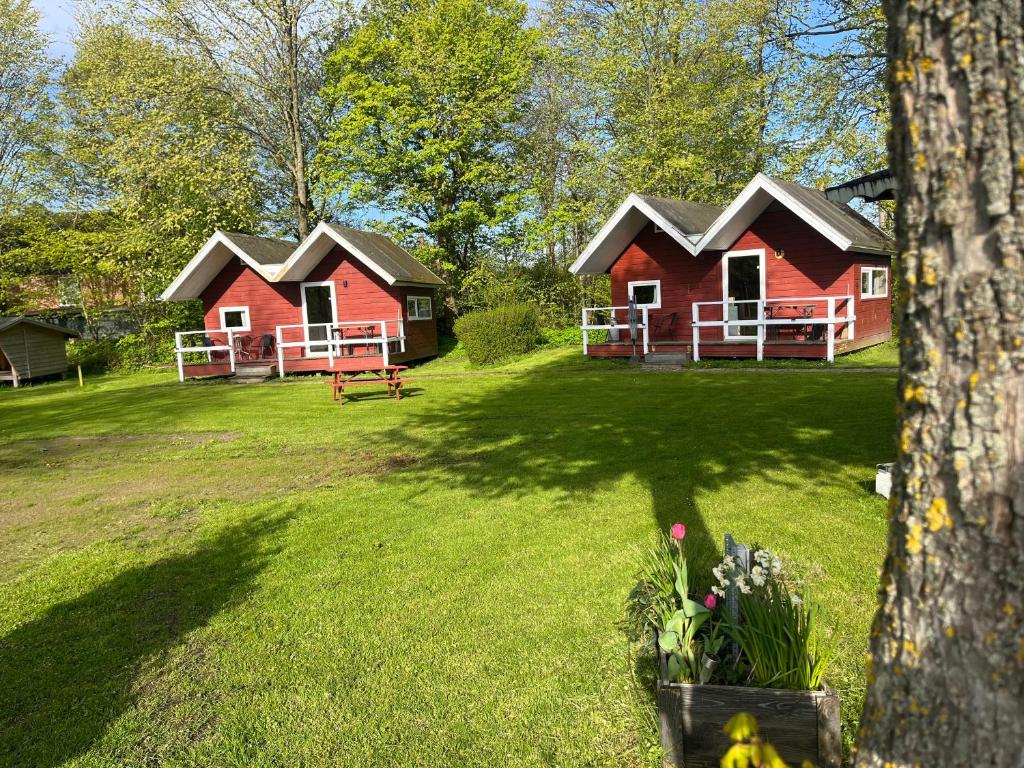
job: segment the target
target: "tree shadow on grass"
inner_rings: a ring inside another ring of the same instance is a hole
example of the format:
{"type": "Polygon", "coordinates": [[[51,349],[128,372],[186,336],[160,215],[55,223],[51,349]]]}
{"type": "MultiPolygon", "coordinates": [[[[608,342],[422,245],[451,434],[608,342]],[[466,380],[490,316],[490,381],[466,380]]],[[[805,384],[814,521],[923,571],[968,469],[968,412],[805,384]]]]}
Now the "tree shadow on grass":
{"type": "Polygon", "coordinates": [[[270,555],[260,544],[281,522],[261,519],[229,528],[194,551],[129,569],[75,599],[59,604],[0,639],[0,765],[56,766],[88,750],[115,719],[132,706],[135,681],[145,661],[180,644],[189,632],[208,623],[212,617],[242,600],[270,555]]]}
{"type": "Polygon", "coordinates": [[[632,475],[650,492],[653,521],[663,531],[679,520],[687,524],[687,541],[691,549],[720,551],[722,531],[716,531],[713,542],[700,508],[709,493],[758,478],[771,485],[781,520],[798,512],[786,504],[786,492],[828,485],[839,467],[861,463],[870,477],[874,463],[891,452],[895,417],[888,403],[893,384],[888,378],[821,374],[740,374],[576,373],[569,375],[542,367],[523,375],[472,388],[458,388],[450,398],[430,397],[432,405],[405,418],[392,436],[422,460],[407,472],[434,476],[438,471],[479,498],[515,498],[543,490],[570,496],[588,495],[632,475]]]}

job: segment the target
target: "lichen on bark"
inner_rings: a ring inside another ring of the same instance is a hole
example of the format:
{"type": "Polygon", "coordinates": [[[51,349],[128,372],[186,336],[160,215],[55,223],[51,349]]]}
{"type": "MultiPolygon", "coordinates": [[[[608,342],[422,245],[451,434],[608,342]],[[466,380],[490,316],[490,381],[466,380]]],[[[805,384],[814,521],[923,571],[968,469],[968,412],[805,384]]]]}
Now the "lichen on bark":
{"type": "Polygon", "coordinates": [[[869,686],[858,741],[858,766],[1022,765],[1024,745],[1024,338],[1024,26],[1021,0],[887,0],[890,93],[893,119],[889,158],[899,182],[897,233],[906,290],[901,325],[900,427],[888,547],[872,634],[869,686]]]}

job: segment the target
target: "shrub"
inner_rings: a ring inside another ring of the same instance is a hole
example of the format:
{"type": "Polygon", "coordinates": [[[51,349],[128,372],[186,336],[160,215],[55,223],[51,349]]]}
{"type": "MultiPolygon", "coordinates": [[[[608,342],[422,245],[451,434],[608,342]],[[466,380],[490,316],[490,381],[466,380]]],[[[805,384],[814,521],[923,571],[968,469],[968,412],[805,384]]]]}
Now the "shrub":
{"type": "Polygon", "coordinates": [[[541,335],[542,341],[545,346],[556,347],[577,347],[582,346],[583,340],[582,330],[578,327],[570,327],[558,329],[546,328],[541,330],[541,335]]]}
{"type": "Polygon", "coordinates": [[[83,339],[75,339],[67,345],[67,358],[70,369],[80,365],[84,373],[102,373],[117,367],[118,363],[117,345],[116,340],[108,338],[96,339],[83,339]]]}
{"type": "Polygon", "coordinates": [[[536,347],[539,339],[539,317],[536,309],[528,305],[511,305],[490,310],[470,313],[458,319],[455,324],[456,336],[465,349],[470,361],[475,365],[486,365],[500,362],[514,356],[524,354],[536,347]]]}

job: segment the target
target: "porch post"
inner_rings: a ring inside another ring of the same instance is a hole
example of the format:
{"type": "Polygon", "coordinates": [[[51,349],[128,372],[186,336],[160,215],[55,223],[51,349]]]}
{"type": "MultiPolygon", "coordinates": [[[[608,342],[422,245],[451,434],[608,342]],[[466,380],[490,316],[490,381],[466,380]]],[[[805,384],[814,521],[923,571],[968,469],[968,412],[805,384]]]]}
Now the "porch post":
{"type": "Polygon", "coordinates": [[[762,361],[764,353],[765,327],[764,322],[765,318],[764,315],[765,303],[763,299],[757,300],[757,319],[758,321],[757,330],[756,353],[758,361],[762,361]]]}
{"type": "Polygon", "coordinates": [[[692,316],[693,346],[693,352],[692,357],[694,361],[700,361],[699,346],[700,337],[699,318],[699,306],[697,302],[691,304],[692,316]]]}
{"type": "Polygon", "coordinates": [[[583,335],[583,354],[588,355],[588,344],[589,340],[588,335],[588,330],[584,327],[587,325],[586,320],[586,308],[584,307],[581,312],[581,327],[583,335]]]}
{"type": "Polygon", "coordinates": [[[848,339],[852,341],[855,337],[854,334],[855,316],[854,297],[850,295],[847,299],[847,306],[846,311],[848,334],[848,339]]]}
{"type": "Polygon", "coordinates": [[[386,324],[385,320],[380,321],[381,335],[382,340],[381,345],[383,363],[384,367],[389,365],[389,345],[387,341],[386,324]]]}
{"type": "Polygon", "coordinates": [[[277,351],[279,372],[279,378],[284,378],[285,373],[284,370],[284,351],[281,345],[282,341],[281,326],[276,326],[277,351]]]}
{"type": "Polygon", "coordinates": [[[181,332],[175,332],[175,350],[177,362],[177,367],[179,378],[179,383],[184,383],[183,358],[183,354],[181,351],[181,332]]]}
{"type": "Polygon", "coordinates": [[[334,357],[334,337],[333,333],[334,329],[332,325],[328,324],[326,327],[326,335],[328,339],[328,354],[329,366],[333,369],[334,357]]]}
{"type": "Polygon", "coordinates": [[[645,355],[649,353],[649,320],[648,309],[646,306],[642,308],[643,328],[643,332],[642,336],[643,342],[643,351],[645,355]]]}
{"type": "Polygon", "coordinates": [[[229,350],[230,371],[235,374],[235,353],[233,341],[234,339],[232,330],[228,328],[227,335],[227,339],[229,350]]]}
{"type": "Polygon", "coordinates": [[[826,357],[828,362],[834,362],[835,330],[835,297],[829,297],[827,303],[828,308],[827,329],[827,352],[826,357]]]}
{"type": "Polygon", "coordinates": [[[405,332],[404,325],[404,319],[399,316],[398,321],[399,348],[402,353],[406,352],[405,332]]]}

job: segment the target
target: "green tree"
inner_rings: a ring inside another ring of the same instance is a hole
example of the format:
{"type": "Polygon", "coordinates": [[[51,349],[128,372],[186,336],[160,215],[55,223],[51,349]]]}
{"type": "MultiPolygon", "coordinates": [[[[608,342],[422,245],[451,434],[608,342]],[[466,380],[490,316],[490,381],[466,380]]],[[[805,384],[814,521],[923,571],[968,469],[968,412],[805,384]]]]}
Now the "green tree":
{"type": "Polygon", "coordinates": [[[276,203],[269,212],[279,227],[303,238],[330,207],[327,197],[317,197],[308,169],[331,113],[323,101],[324,59],[333,42],[345,36],[349,13],[344,2],[321,0],[107,0],[106,4],[139,35],[156,40],[200,65],[211,85],[230,101],[232,126],[247,138],[246,146],[257,156],[269,202],[276,203]]]}
{"type": "Polygon", "coordinates": [[[40,14],[32,6],[30,0],[0,0],[0,216],[5,215],[10,207],[23,198],[27,190],[30,169],[29,154],[37,146],[49,112],[48,88],[51,84],[50,76],[54,63],[46,54],[48,40],[39,28],[40,14]]]}
{"type": "Polygon", "coordinates": [[[354,205],[370,206],[392,215],[386,224],[409,241],[422,244],[422,256],[438,264],[455,280],[475,263],[482,251],[500,241],[523,211],[524,193],[517,188],[517,149],[521,140],[518,132],[538,36],[526,26],[527,7],[517,0],[384,0],[370,4],[355,34],[329,56],[327,93],[338,111],[318,159],[318,170],[327,190],[354,205]]]}
{"type": "Polygon", "coordinates": [[[84,18],[75,59],[62,79],[60,94],[60,130],[54,135],[49,176],[55,200],[63,209],[61,217],[51,217],[27,229],[26,250],[41,269],[118,283],[120,298],[143,324],[168,311],[155,299],[214,229],[252,229],[258,225],[262,192],[252,165],[253,154],[247,138],[235,129],[231,100],[217,89],[215,77],[196,60],[181,57],[154,41],[138,38],[120,25],[84,18]]]}

